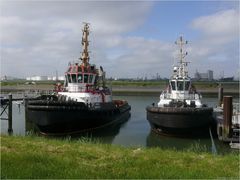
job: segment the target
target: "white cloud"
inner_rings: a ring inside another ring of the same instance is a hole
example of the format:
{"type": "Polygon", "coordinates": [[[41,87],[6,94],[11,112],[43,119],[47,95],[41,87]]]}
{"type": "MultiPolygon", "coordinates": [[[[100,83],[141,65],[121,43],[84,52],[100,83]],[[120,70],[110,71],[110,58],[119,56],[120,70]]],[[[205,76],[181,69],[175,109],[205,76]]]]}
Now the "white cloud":
{"type": "MultiPolygon", "coordinates": [[[[61,75],[66,69],[68,62],[78,58],[81,50],[82,22],[86,21],[91,23],[90,45],[91,57],[90,61],[98,65],[102,65],[107,72],[107,77],[142,77],[147,74],[149,77],[158,73],[163,77],[168,77],[171,73],[171,67],[174,61],[174,56],[176,48],[172,42],[165,42],[158,39],[153,39],[137,36],[127,36],[127,32],[133,32],[144,24],[153,6],[152,2],[112,2],[106,1],[102,2],[64,1],[59,2],[35,1],[37,2],[25,1],[20,2],[14,1],[4,1],[0,3],[2,12],[0,18],[1,66],[1,75],[22,76],[37,75],[54,75],[57,69],[61,75]]],[[[191,29],[200,32],[198,39],[187,39],[191,42],[188,47],[189,55],[186,60],[192,63],[189,65],[191,74],[197,69],[204,72],[209,69],[221,71],[227,69],[225,74],[233,74],[235,69],[238,69],[239,47],[238,41],[239,39],[239,12],[233,9],[231,9],[193,19],[190,23],[191,29]]],[[[178,37],[172,37],[173,40],[178,37]]],[[[185,34],[186,38],[189,34],[185,34]]]]}
{"type": "Polygon", "coordinates": [[[228,36],[232,37],[236,37],[236,36],[239,32],[239,13],[237,10],[233,9],[228,9],[230,10],[221,11],[211,15],[205,16],[200,17],[192,21],[192,27],[201,31],[207,35],[212,36],[221,36],[224,38],[220,38],[220,40],[224,40],[223,39],[227,40],[228,36]]]}
{"type": "Polygon", "coordinates": [[[82,22],[91,22],[91,28],[90,45],[92,53],[91,61],[100,65],[105,61],[111,63],[108,59],[103,59],[107,57],[107,48],[116,47],[121,39],[121,34],[135,29],[144,23],[145,19],[151,8],[153,3],[145,2],[107,2],[61,1],[37,1],[33,2],[29,1],[1,1],[0,31],[1,53],[1,75],[22,76],[27,76],[38,73],[39,75],[50,74],[57,69],[62,74],[65,70],[68,62],[78,58],[81,50],[82,22]]]}
{"type": "Polygon", "coordinates": [[[191,22],[191,27],[196,30],[200,31],[200,35],[191,45],[190,55],[190,59],[195,60],[193,65],[195,71],[197,69],[205,72],[207,69],[213,69],[216,73],[221,71],[225,71],[225,76],[230,76],[236,73],[239,67],[239,11],[232,9],[224,10],[213,14],[205,16],[199,17],[195,19],[191,22]]]}
{"type": "Polygon", "coordinates": [[[126,38],[122,38],[119,42],[119,47],[126,47],[123,50],[122,55],[115,57],[109,67],[109,73],[114,77],[143,77],[146,75],[149,77],[158,73],[164,76],[171,73],[171,66],[174,61],[172,52],[174,51],[174,45],[171,43],[161,42],[157,40],[142,38],[144,37],[128,37],[126,38]],[[121,68],[121,71],[117,70],[121,68]]]}

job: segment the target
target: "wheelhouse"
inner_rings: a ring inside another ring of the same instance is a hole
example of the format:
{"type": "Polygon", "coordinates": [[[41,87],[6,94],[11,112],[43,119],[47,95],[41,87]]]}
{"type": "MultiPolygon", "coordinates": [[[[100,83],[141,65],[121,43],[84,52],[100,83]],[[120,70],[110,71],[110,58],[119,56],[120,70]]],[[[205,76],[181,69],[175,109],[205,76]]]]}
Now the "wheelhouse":
{"type": "Polygon", "coordinates": [[[65,74],[65,85],[64,85],[67,91],[68,90],[70,92],[85,91],[94,86],[96,81],[97,74],[96,70],[95,65],[90,65],[86,67],[83,66],[78,64],[79,63],[76,63],[72,65],[70,63],[67,71],[65,74]]]}
{"type": "Polygon", "coordinates": [[[184,80],[186,79],[182,80],[179,80],[181,79],[177,80],[174,79],[170,81],[170,86],[172,91],[189,91],[190,86],[191,84],[190,80],[184,80]]]}
{"type": "Polygon", "coordinates": [[[67,83],[82,83],[86,84],[93,85],[96,77],[96,74],[90,73],[84,73],[80,72],[78,73],[67,73],[65,76],[65,80],[66,78],[67,83]]]}

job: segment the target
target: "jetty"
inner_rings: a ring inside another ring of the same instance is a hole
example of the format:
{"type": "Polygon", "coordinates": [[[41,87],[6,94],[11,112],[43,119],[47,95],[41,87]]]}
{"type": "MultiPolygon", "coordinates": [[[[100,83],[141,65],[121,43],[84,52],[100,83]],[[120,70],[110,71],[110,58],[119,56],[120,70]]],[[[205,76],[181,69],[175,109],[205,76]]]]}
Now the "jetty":
{"type": "Polygon", "coordinates": [[[216,122],[217,126],[217,134],[220,141],[231,143],[239,143],[240,141],[239,134],[240,136],[240,114],[239,103],[233,103],[233,99],[232,96],[224,96],[223,98],[223,102],[222,106],[220,106],[214,109],[214,118],[216,122]]]}

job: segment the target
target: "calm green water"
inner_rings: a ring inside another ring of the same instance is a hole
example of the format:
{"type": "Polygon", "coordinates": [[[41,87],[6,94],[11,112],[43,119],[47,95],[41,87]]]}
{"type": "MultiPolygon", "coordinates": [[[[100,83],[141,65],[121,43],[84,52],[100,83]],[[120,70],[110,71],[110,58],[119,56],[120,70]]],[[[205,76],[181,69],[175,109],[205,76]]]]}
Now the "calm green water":
{"type": "MultiPolygon", "coordinates": [[[[91,138],[96,138],[99,142],[109,143],[126,146],[149,147],[153,147],[172,148],[180,150],[189,149],[196,150],[194,149],[205,151],[212,151],[213,148],[216,148],[218,153],[225,152],[229,151],[229,145],[218,141],[217,138],[214,138],[214,142],[215,146],[213,146],[208,129],[204,136],[196,137],[174,137],[163,135],[156,134],[151,131],[148,121],[146,119],[146,111],[145,109],[147,105],[151,105],[154,101],[155,105],[159,99],[158,95],[154,97],[150,96],[115,96],[114,99],[124,99],[128,101],[132,108],[131,113],[130,119],[119,128],[109,133],[99,134],[91,138]]],[[[13,130],[14,134],[19,135],[25,135],[26,130],[25,123],[25,114],[24,105],[13,104],[13,130]]],[[[217,98],[205,98],[202,102],[207,104],[211,107],[215,107],[217,103],[217,98]]],[[[1,121],[1,133],[7,133],[7,121],[1,121]]]]}

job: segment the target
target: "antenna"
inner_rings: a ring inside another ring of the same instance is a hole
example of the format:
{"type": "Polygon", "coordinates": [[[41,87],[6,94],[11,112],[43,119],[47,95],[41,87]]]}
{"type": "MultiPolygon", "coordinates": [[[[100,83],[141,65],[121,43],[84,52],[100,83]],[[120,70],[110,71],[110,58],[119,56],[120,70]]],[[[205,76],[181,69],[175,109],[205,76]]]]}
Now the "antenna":
{"type": "Polygon", "coordinates": [[[180,50],[180,64],[184,63],[183,62],[183,60],[186,56],[187,54],[188,53],[183,51],[183,46],[189,43],[187,42],[189,41],[185,41],[183,38],[183,36],[179,36],[181,37],[176,41],[175,40],[175,44],[179,46],[180,50]]]}
{"type": "Polygon", "coordinates": [[[84,25],[89,25],[91,24],[87,22],[83,22],[84,25]]]}
{"type": "Polygon", "coordinates": [[[179,46],[180,52],[180,64],[178,68],[178,72],[177,72],[179,77],[188,77],[188,75],[187,66],[189,62],[185,62],[184,59],[187,55],[188,54],[185,50],[184,52],[183,46],[187,44],[189,44],[187,43],[189,42],[184,40],[182,34],[176,42],[175,40],[175,44],[179,46]]]}
{"type": "Polygon", "coordinates": [[[83,46],[82,50],[83,49],[81,58],[78,58],[82,60],[82,65],[86,67],[88,65],[90,57],[89,59],[89,55],[88,47],[89,43],[88,39],[89,31],[89,23],[84,22],[84,24],[83,22],[84,26],[82,30],[83,34],[82,39],[82,48],[83,46]]]}
{"type": "Polygon", "coordinates": [[[56,83],[58,80],[58,71],[56,69],[56,83]]]}

